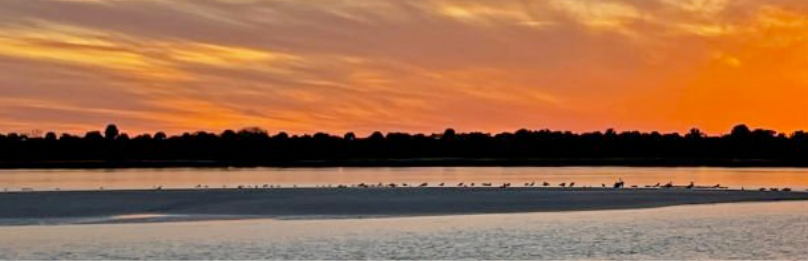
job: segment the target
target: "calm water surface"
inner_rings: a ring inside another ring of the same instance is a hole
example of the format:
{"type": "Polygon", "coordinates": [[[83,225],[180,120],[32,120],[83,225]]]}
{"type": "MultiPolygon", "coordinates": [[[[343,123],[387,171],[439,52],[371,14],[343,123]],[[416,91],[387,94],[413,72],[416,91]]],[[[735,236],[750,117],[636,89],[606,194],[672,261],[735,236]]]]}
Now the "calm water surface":
{"type": "Polygon", "coordinates": [[[334,220],[263,220],[84,225],[0,227],[0,259],[462,259],[772,259],[808,259],[808,202],[783,202],[779,203],[749,203],[685,206],[654,209],[552,213],[510,214],[334,220]]]}
{"type": "Polygon", "coordinates": [[[181,168],[159,169],[89,170],[0,170],[0,189],[15,190],[30,188],[37,190],[72,189],[145,189],[161,186],[168,188],[189,188],[201,184],[212,187],[272,184],[287,186],[309,186],[366,183],[416,183],[429,182],[433,185],[442,182],[453,184],[460,182],[491,182],[495,183],[510,182],[517,184],[546,181],[556,184],[562,182],[575,182],[580,185],[599,186],[603,183],[610,184],[619,178],[626,180],[628,185],[647,185],[672,181],[678,184],[685,184],[693,181],[700,185],[719,184],[736,188],[745,187],[787,187],[803,189],[808,188],[808,168],[695,168],[603,167],[417,167],[413,168],[181,168]]]}

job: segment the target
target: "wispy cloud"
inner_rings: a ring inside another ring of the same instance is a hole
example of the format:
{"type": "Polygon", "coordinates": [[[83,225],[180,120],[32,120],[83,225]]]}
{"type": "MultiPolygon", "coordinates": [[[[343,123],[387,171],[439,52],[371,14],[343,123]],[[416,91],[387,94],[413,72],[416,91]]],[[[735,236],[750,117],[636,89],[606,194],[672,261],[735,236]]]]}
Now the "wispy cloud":
{"type": "Polygon", "coordinates": [[[75,133],[113,121],[132,131],[218,130],[251,126],[295,132],[399,130],[406,131],[435,131],[449,126],[464,130],[500,131],[524,127],[587,130],[606,128],[684,130],[695,125],[715,133],[741,121],[787,131],[808,127],[808,55],[804,30],[808,24],[808,4],[798,0],[680,0],[466,0],[349,1],[289,0],[0,0],[0,109],[0,131],[20,131],[54,128],[75,133]]]}

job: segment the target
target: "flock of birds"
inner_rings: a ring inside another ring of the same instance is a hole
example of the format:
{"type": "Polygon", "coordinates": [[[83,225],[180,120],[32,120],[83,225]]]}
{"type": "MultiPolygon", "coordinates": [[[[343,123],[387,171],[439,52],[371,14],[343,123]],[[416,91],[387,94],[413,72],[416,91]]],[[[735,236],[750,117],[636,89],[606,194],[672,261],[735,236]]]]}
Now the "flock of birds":
{"type": "MultiPolygon", "coordinates": [[[[432,186],[427,182],[413,184],[405,183],[380,183],[369,183],[326,185],[316,185],[315,188],[338,188],[342,189],[351,188],[415,188],[438,187],[455,187],[462,188],[477,187],[498,188],[503,189],[513,187],[512,183],[508,182],[497,184],[486,182],[479,183],[473,182],[468,183],[464,182],[460,182],[455,185],[449,184],[442,182],[432,186]]],[[[672,181],[664,184],[658,183],[651,185],[644,185],[643,188],[673,188],[696,189],[729,189],[729,187],[718,184],[710,186],[697,186],[693,181],[686,185],[675,185],[672,181]]],[[[553,187],[551,183],[545,181],[538,183],[534,181],[524,183],[523,187],[545,187],[576,188],[576,182],[562,182],[553,187]]],[[[231,188],[240,189],[272,189],[283,188],[278,184],[263,184],[261,185],[239,185],[231,188]]],[[[601,184],[600,188],[611,188],[618,189],[627,188],[625,183],[621,178],[611,186],[604,183],[601,184]]],[[[770,188],[760,187],[758,191],[792,191],[790,187],[780,188],[774,187],[770,188]]],[[[194,187],[197,189],[210,189],[208,185],[199,184],[194,187]]],[[[154,189],[158,190],[162,190],[164,186],[155,186],[154,189]]],[[[640,188],[640,185],[631,185],[630,188],[640,188]]],[[[578,186],[582,188],[593,188],[593,186],[578,186]]],[[[229,188],[225,185],[220,187],[223,189],[229,188]]],[[[291,188],[297,188],[297,185],[292,185],[291,188]]],[[[747,190],[742,186],[740,190],[747,190]]]]}
{"type": "MultiPolygon", "coordinates": [[[[503,189],[512,187],[512,183],[508,182],[499,184],[489,183],[461,182],[454,185],[443,182],[431,187],[427,181],[419,184],[399,183],[380,183],[368,183],[328,185],[316,185],[315,188],[338,188],[342,189],[349,188],[408,188],[445,187],[455,187],[464,188],[475,187],[498,188],[503,189]]],[[[675,185],[672,181],[664,184],[658,183],[651,185],[645,185],[644,188],[673,188],[696,189],[729,189],[728,187],[718,184],[710,186],[697,186],[693,181],[686,185],[675,185]]],[[[524,183],[524,187],[545,187],[576,188],[576,182],[562,182],[553,187],[551,183],[545,181],[538,183],[534,181],[524,183]]],[[[264,184],[260,185],[240,185],[229,188],[233,189],[278,189],[283,187],[278,184],[264,184]]],[[[618,189],[627,188],[625,183],[621,178],[611,186],[602,183],[600,188],[611,188],[618,189]]],[[[774,187],[768,188],[762,187],[757,189],[759,191],[780,191],[789,192],[793,190],[788,187],[780,188],[774,187]]],[[[198,184],[193,188],[200,189],[206,189],[217,188],[208,185],[198,184]]],[[[162,190],[165,188],[161,185],[151,187],[155,190],[162,190]]],[[[33,191],[33,188],[21,188],[20,191],[27,192],[33,191]]],[[[220,189],[228,189],[228,185],[222,185],[220,189]]],[[[631,185],[630,188],[641,188],[637,185],[631,185]]],[[[593,188],[593,186],[579,186],[582,188],[593,188]]],[[[9,188],[4,188],[4,192],[8,192],[9,188]]],[[[740,190],[744,191],[747,188],[741,187],[740,190]]],[[[297,188],[297,185],[292,185],[291,188],[297,188]]],[[[104,187],[100,187],[99,190],[104,190],[104,187]]],[[[61,190],[56,187],[55,191],[61,190]]]]}

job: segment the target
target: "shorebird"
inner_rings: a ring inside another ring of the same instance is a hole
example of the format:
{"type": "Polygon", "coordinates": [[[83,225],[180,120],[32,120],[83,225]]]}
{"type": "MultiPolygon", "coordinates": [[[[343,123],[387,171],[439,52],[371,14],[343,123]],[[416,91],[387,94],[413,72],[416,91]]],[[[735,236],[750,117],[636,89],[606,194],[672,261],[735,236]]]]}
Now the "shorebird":
{"type": "Polygon", "coordinates": [[[766,191],[766,188],[761,187],[760,189],[759,187],[759,191],[766,191]]]}
{"type": "Polygon", "coordinates": [[[792,191],[790,188],[786,187],[787,188],[783,188],[782,191],[788,192],[792,191]]]}
{"type": "Polygon", "coordinates": [[[470,187],[474,187],[475,185],[475,183],[471,183],[470,186],[470,187]]]}
{"type": "Polygon", "coordinates": [[[606,187],[605,183],[602,183],[602,187],[605,188],[606,187]]]}
{"type": "Polygon", "coordinates": [[[660,187],[661,184],[660,183],[656,183],[653,187],[660,187]]]}
{"type": "Polygon", "coordinates": [[[464,182],[463,184],[462,182],[458,184],[458,187],[463,187],[464,186],[464,182]]]}
{"type": "Polygon", "coordinates": [[[162,186],[159,186],[155,189],[158,190],[162,190],[162,186]]]}
{"type": "Polygon", "coordinates": [[[779,191],[779,189],[777,188],[770,188],[770,191],[779,191]]]}
{"type": "Polygon", "coordinates": [[[422,184],[418,186],[420,187],[427,187],[428,185],[428,183],[422,183],[422,184]]]}
{"type": "Polygon", "coordinates": [[[440,182],[439,187],[443,187],[445,184],[446,183],[441,183],[440,182]]]}
{"type": "Polygon", "coordinates": [[[542,185],[546,187],[550,185],[549,183],[545,181],[545,183],[544,181],[542,185]]]}
{"type": "Polygon", "coordinates": [[[492,183],[482,183],[482,186],[487,187],[493,186],[492,185],[492,183]]]}
{"type": "Polygon", "coordinates": [[[694,182],[691,181],[689,185],[684,188],[691,189],[695,187],[694,182]]]}
{"type": "Polygon", "coordinates": [[[712,187],[714,188],[720,188],[721,187],[720,184],[717,184],[712,187]]]}
{"type": "Polygon", "coordinates": [[[663,186],[665,188],[671,188],[673,187],[673,183],[674,182],[670,181],[663,186]]]}
{"type": "Polygon", "coordinates": [[[576,182],[571,182],[569,185],[569,187],[574,187],[575,183],[576,182]]]}
{"type": "Polygon", "coordinates": [[[561,187],[565,187],[566,185],[566,183],[564,182],[562,183],[560,183],[559,186],[561,187]]]}
{"type": "Polygon", "coordinates": [[[615,181],[614,188],[623,188],[625,184],[624,181],[623,182],[621,178],[620,177],[616,183],[615,181]]]}

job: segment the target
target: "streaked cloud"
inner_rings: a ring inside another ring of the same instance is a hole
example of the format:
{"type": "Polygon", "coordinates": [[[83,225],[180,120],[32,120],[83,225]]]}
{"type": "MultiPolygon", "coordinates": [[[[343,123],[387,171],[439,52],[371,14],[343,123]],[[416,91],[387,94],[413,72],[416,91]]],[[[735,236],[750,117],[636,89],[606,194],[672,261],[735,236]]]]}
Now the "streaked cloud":
{"type": "Polygon", "coordinates": [[[464,130],[502,131],[525,127],[588,130],[607,128],[680,131],[696,126],[717,133],[740,121],[787,131],[808,127],[808,59],[805,30],[808,26],[808,3],[796,0],[528,0],[512,1],[490,0],[323,1],[313,0],[0,0],[0,89],[0,131],[56,130],[78,132],[114,121],[135,132],[161,130],[176,132],[200,129],[211,130],[257,126],[276,131],[306,132],[319,131],[438,131],[448,126],[464,130]]]}

